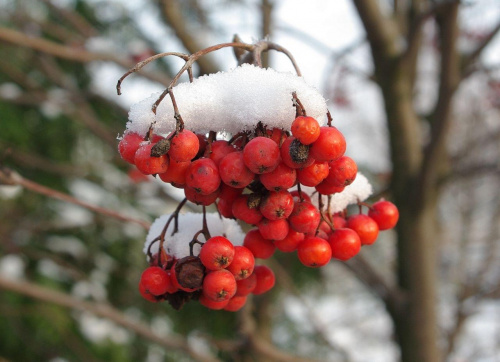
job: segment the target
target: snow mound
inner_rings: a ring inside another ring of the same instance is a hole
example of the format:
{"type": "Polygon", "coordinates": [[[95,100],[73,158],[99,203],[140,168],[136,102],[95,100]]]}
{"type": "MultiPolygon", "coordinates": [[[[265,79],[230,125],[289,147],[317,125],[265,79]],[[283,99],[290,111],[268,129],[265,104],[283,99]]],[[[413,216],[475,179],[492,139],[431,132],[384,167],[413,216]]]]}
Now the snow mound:
{"type": "MultiPolygon", "coordinates": [[[[174,219],[170,224],[165,237],[164,248],[167,254],[177,258],[181,258],[189,255],[189,244],[196,232],[201,230],[203,221],[203,213],[185,213],[179,215],[179,230],[175,235],[171,236],[174,226],[174,219]]],[[[231,219],[221,219],[217,213],[207,213],[207,223],[211,236],[224,236],[230,240],[235,245],[243,245],[244,236],[243,232],[237,222],[231,219]]],[[[165,214],[156,219],[151,226],[147,236],[143,251],[146,255],[149,247],[153,240],[160,235],[171,214],[165,214]]],[[[159,241],[156,241],[151,248],[151,252],[154,256],[159,250],[159,241]]],[[[193,251],[195,256],[199,255],[200,248],[200,244],[195,244],[193,251]]],[[[201,234],[197,239],[203,243],[205,238],[201,234]]]]}
{"type": "MultiPolygon", "coordinates": [[[[326,124],[327,104],[322,95],[313,87],[307,84],[304,79],[291,73],[279,72],[272,69],[263,69],[249,64],[245,64],[232,70],[200,77],[196,79],[191,83],[183,83],[173,87],[173,93],[186,128],[197,133],[206,133],[210,131],[227,132],[233,134],[246,130],[253,129],[259,121],[270,127],[277,127],[289,130],[291,124],[295,117],[295,109],[292,103],[292,92],[296,92],[308,115],[317,119],[321,125],[326,124]]],[[[175,129],[174,111],[170,97],[166,96],[157,109],[156,116],[151,109],[152,105],[158,98],[161,93],[155,93],[148,98],[132,106],[129,113],[129,121],[127,125],[127,129],[144,136],[152,124],[155,133],[165,135],[169,133],[175,129]]]]}
{"type": "MultiPolygon", "coordinates": [[[[346,186],[342,192],[331,195],[330,200],[330,209],[332,213],[343,211],[348,205],[365,201],[373,193],[373,189],[367,178],[362,173],[358,172],[356,177],[352,184],[346,186]]],[[[302,186],[301,190],[305,192],[309,195],[311,195],[316,192],[315,188],[302,186]]],[[[315,206],[319,208],[317,197],[313,197],[312,201],[315,206]]],[[[328,196],[322,195],[323,204],[327,205],[328,196]]]]}

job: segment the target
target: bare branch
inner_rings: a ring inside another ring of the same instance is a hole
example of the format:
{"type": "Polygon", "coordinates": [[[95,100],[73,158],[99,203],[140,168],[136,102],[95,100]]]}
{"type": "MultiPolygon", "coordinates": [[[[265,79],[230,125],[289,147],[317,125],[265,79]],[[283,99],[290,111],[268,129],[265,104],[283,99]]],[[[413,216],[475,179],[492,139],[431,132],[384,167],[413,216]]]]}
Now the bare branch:
{"type": "Polygon", "coordinates": [[[385,17],[382,13],[376,0],[353,0],[354,4],[363,23],[367,37],[370,43],[375,60],[377,62],[383,59],[392,58],[396,57],[400,51],[398,44],[398,40],[401,36],[395,23],[392,19],[385,17]]]}
{"type": "Polygon", "coordinates": [[[83,301],[61,292],[56,291],[28,282],[10,280],[0,276],[0,288],[22,294],[32,298],[62,306],[68,308],[92,313],[96,315],[110,320],[136,333],[144,338],[164,347],[183,351],[196,361],[211,362],[219,361],[209,356],[200,354],[193,349],[184,338],[176,335],[161,336],[155,332],[146,324],[130,319],[121,312],[108,304],[83,301]]]}
{"type": "Polygon", "coordinates": [[[115,211],[95,206],[75,198],[71,196],[52,189],[39,184],[24,178],[20,175],[7,168],[0,168],[0,184],[13,185],[19,185],[27,189],[40,194],[63,201],[75,204],[97,213],[112,217],[119,220],[138,224],[147,230],[149,229],[150,223],[127,216],[115,211]]]}
{"type": "MultiPolygon", "coordinates": [[[[179,0],[161,0],[162,9],[167,25],[171,27],[174,31],[179,40],[180,40],[189,53],[195,53],[198,49],[203,48],[193,36],[191,32],[187,29],[186,22],[181,10],[179,0]]],[[[202,58],[197,63],[200,68],[200,73],[205,74],[215,73],[220,70],[219,66],[214,61],[209,58],[202,58]]]]}
{"type": "Polygon", "coordinates": [[[465,77],[471,74],[469,67],[471,65],[479,58],[482,53],[491,43],[500,31],[500,21],[490,32],[476,47],[472,52],[465,56],[462,63],[463,75],[465,77]]]}
{"type": "MultiPolygon", "coordinates": [[[[95,61],[109,61],[114,63],[127,69],[132,68],[134,64],[132,62],[123,59],[112,54],[89,52],[83,48],[77,47],[73,47],[60,44],[38,37],[32,37],[25,34],[9,28],[0,27],[0,40],[8,42],[12,44],[29,48],[61,58],[84,63],[95,61]]],[[[142,73],[142,75],[147,78],[162,84],[167,84],[169,80],[164,76],[147,72],[142,73]]]]}

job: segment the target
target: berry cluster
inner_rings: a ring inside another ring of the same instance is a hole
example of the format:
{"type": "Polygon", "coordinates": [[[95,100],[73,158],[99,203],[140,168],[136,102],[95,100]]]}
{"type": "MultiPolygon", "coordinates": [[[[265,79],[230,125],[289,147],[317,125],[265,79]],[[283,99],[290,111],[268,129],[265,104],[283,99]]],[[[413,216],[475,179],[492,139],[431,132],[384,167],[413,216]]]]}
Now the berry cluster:
{"type": "Polygon", "coordinates": [[[278,128],[269,129],[259,122],[253,130],[240,132],[230,139],[217,139],[217,133],[196,134],[181,126],[165,138],[150,132],[144,137],[132,132],[126,133],[119,144],[119,151],[123,159],[135,165],[141,173],[158,175],[161,180],[184,190],[186,199],[204,207],[215,204],[221,217],[235,219],[256,226],[246,234],[242,246],[236,246],[223,236],[208,237],[209,233],[204,224],[205,243],[199,242],[195,236],[191,243],[203,244],[198,255],[193,255],[192,244],[190,255],[180,259],[166,255],[162,246],[165,235],[161,236],[160,252],[150,259],[150,266],[143,274],[139,288],[143,296],[150,301],[168,300],[175,308],[191,298],[210,308],[235,311],[244,306],[248,293],[261,294],[271,289],[275,281],[273,272],[267,266],[254,266],[254,258],[267,259],[278,249],[283,252],[296,252],[301,263],[309,267],[322,267],[332,259],[348,260],[359,252],[362,245],[374,244],[379,232],[394,227],[398,218],[398,210],[391,202],[381,200],[372,205],[360,203],[369,207],[368,215],[361,213],[347,217],[346,212],[330,213],[330,199],[325,206],[322,197],[340,193],[356,179],[357,164],[345,155],[346,143],[343,134],[329,122],[327,126],[322,126],[313,118],[308,116],[294,93],[294,103],[297,113],[289,131],[278,128]],[[313,187],[314,192],[310,195],[303,191],[303,187],[313,187]],[[310,198],[317,193],[317,204],[310,198]]]}
{"type": "Polygon", "coordinates": [[[218,310],[237,311],[243,307],[250,293],[257,294],[265,293],[273,287],[275,282],[275,276],[271,269],[263,265],[255,265],[255,259],[253,253],[247,248],[243,246],[235,246],[226,237],[216,236],[208,239],[202,246],[198,257],[190,256],[179,259],[168,256],[163,249],[161,256],[157,255],[150,260],[150,266],[143,272],[139,285],[139,291],[144,298],[152,302],[167,301],[176,308],[180,308],[185,302],[191,299],[197,299],[200,303],[208,308],[218,310]]]}

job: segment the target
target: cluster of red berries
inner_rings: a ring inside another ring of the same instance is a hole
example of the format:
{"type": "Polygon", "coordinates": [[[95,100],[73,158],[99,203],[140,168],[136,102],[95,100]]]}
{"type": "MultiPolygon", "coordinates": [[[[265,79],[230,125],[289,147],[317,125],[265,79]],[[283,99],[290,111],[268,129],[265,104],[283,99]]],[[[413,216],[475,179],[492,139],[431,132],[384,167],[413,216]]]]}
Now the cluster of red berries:
{"type": "Polygon", "coordinates": [[[207,240],[202,246],[198,257],[190,256],[177,260],[166,255],[164,250],[161,263],[157,256],[150,261],[151,265],[143,272],[139,285],[139,290],[144,299],[154,302],[166,300],[177,309],[188,300],[195,299],[208,308],[218,310],[237,311],[245,305],[247,297],[250,293],[257,295],[267,292],[274,286],[275,276],[271,269],[263,265],[255,265],[255,259],[253,253],[247,248],[243,246],[234,246],[226,237],[216,236],[207,240]]]}
{"type": "MultiPolygon", "coordinates": [[[[362,245],[372,244],[376,239],[379,231],[394,227],[398,218],[398,210],[392,203],[382,200],[370,206],[368,216],[362,213],[345,218],[342,214],[331,215],[323,209],[322,196],[341,192],[354,181],[357,174],[357,164],[344,154],[346,147],[345,138],[338,129],[330,125],[321,127],[313,117],[297,116],[291,126],[291,133],[278,128],[266,129],[260,122],[253,131],[241,132],[229,140],[216,139],[216,134],[198,135],[186,129],[178,129],[166,137],[150,134],[145,138],[135,133],[126,133],[118,146],[121,156],[144,174],[157,174],[164,181],[184,190],[186,199],[199,205],[207,206],[215,203],[221,217],[236,219],[256,226],[247,233],[242,247],[256,258],[270,258],[276,249],[286,252],[296,251],[300,261],[308,267],[321,267],[332,259],[347,260],[358,253],[362,245]],[[319,197],[319,207],[315,206],[308,195],[300,190],[300,185],[314,187],[319,197]],[[289,191],[294,186],[299,188],[294,191],[289,191]]],[[[198,287],[201,292],[197,298],[203,305],[216,309],[238,310],[246,301],[239,284],[256,275],[256,295],[267,291],[274,283],[274,274],[270,283],[272,271],[265,266],[256,267],[254,273],[246,271],[247,279],[238,280],[238,265],[222,252],[215,253],[218,259],[207,260],[203,250],[211,249],[212,238],[204,244],[198,257],[187,257],[197,259],[203,267],[198,287]],[[259,273],[265,274],[269,284],[266,288],[259,286],[259,273]]],[[[180,287],[171,282],[178,289],[169,289],[167,267],[170,271],[170,279],[175,280],[179,265],[178,261],[169,266],[148,267],[141,281],[141,291],[147,300],[158,301],[178,290],[191,293],[198,289],[180,287]],[[156,290],[156,273],[162,274],[163,288],[156,290]]]]}

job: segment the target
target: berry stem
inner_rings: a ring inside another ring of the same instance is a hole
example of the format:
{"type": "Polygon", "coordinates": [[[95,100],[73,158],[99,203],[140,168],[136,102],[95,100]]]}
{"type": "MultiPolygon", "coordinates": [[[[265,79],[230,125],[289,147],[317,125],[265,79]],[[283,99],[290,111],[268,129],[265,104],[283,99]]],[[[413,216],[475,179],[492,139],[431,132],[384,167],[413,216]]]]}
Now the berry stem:
{"type": "Polygon", "coordinates": [[[333,120],[330,112],[327,108],[327,123],[328,127],[331,127],[332,126],[332,122],[333,120]]]}
{"type": "Polygon", "coordinates": [[[301,102],[298,98],[296,92],[292,92],[292,99],[293,105],[296,109],[296,117],[302,116],[306,116],[306,112],[301,102]]]}
{"type": "MultiPolygon", "coordinates": [[[[174,220],[174,229],[171,235],[172,237],[177,231],[178,233],[178,216],[181,209],[187,201],[187,198],[184,198],[179,204],[167,221],[159,237],[160,245],[159,244],[158,266],[160,266],[161,268],[162,262],[162,255],[161,251],[163,250],[165,240],[165,236],[169,226],[172,220],[174,220]]],[[[154,239],[152,243],[156,241],[156,239],[154,239]]]]}

